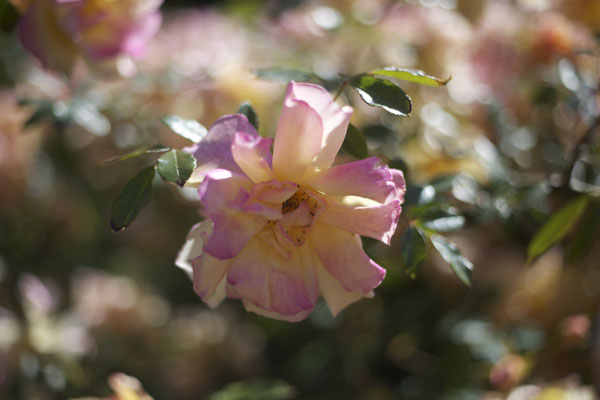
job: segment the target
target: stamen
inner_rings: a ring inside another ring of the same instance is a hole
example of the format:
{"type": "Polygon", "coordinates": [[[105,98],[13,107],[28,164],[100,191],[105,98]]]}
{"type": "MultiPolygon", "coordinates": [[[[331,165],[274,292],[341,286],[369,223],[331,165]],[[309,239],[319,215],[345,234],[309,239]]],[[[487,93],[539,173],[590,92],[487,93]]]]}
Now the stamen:
{"type": "MultiPolygon", "coordinates": [[[[291,197],[282,203],[282,215],[293,211],[297,209],[303,201],[308,201],[312,198],[302,189],[298,189],[291,197]]],[[[311,215],[312,213],[312,206],[311,208],[311,215]]]]}

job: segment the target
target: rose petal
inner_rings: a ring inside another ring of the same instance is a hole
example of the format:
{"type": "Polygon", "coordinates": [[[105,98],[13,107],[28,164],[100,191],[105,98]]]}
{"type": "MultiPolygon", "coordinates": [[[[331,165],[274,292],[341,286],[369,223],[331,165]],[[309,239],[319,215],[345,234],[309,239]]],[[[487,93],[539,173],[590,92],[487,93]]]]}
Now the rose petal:
{"type": "Polygon", "coordinates": [[[306,170],[320,150],[323,133],[323,123],[319,115],[307,101],[294,98],[294,83],[288,86],[286,97],[278,124],[274,143],[273,162],[273,170],[280,180],[286,180],[296,182],[300,182],[306,170]]]}
{"type": "Polygon", "coordinates": [[[244,300],[243,299],[243,303],[246,310],[264,316],[268,318],[286,321],[289,322],[298,322],[306,319],[313,309],[301,311],[296,314],[292,315],[284,315],[274,311],[264,309],[248,301],[244,300]]]}
{"type": "Polygon", "coordinates": [[[243,175],[239,174],[235,174],[228,170],[222,169],[213,169],[208,172],[198,190],[199,198],[202,202],[205,212],[209,215],[220,211],[227,208],[239,198],[240,192],[250,190],[251,186],[251,182],[243,175]]]}
{"type": "Polygon", "coordinates": [[[206,296],[203,300],[207,305],[213,309],[217,307],[225,300],[226,296],[226,286],[227,284],[225,276],[217,286],[213,292],[211,296],[206,296]]]}
{"type": "Polygon", "coordinates": [[[350,292],[343,289],[340,282],[336,279],[322,266],[316,267],[317,271],[320,291],[334,317],[339,313],[339,312],[350,304],[366,296],[370,297],[370,296],[355,292],[350,292]]]}
{"type": "Polygon", "coordinates": [[[285,214],[278,221],[275,227],[275,234],[281,243],[285,243],[292,246],[298,247],[303,245],[313,220],[310,208],[307,202],[303,201],[296,210],[285,214]]]}
{"type": "Polygon", "coordinates": [[[270,151],[270,147],[272,143],[272,139],[264,139],[259,136],[255,136],[244,133],[238,132],[234,138],[231,149],[233,157],[237,164],[248,177],[255,183],[263,182],[271,180],[273,176],[271,169],[272,157],[270,151]]]}
{"type": "Polygon", "coordinates": [[[390,169],[391,175],[392,173],[392,178],[396,187],[396,195],[400,202],[403,203],[404,201],[404,197],[406,190],[406,185],[403,173],[401,170],[395,169],[390,169]]]}
{"type": "Polygon", "coordinates": [[[400,200],[394,200],[384,204],[378,204],[370,206],[359,206],[342,204],[332,199],[328,199],[326,207],[319,217],[320,221],[324,222],[350,232],[369,237],[379,240],[389,245],[392,237],[396,229],[401,210],[400,200]]]}
{"type": "Polygon", "coordinates": [[[306,83],[298,83],[291,81],[288,87],[275,139],[274,162],[274,168],[279,176],[285,179],[301,182],[302,176],[308,167],[315,168],[328,168],[332,163],[343,142],[352,111],[350,106],[341,107],[334,102],[332,96],[325,90],[318,86],[306,83]]]}
{"type": "Polygon", "coordinates": [[[298,189],[298,185],[291,182],[282,182],[275,180],[260,183],[253,186],[251,190],[251,196],[258,201],[269,203],[280,204],[291,197],[298,189]]]}
{"type": "Polygon", "coordinates": [[[229,296],[243,299],[245,303],[250,303],[263,310],[277,313],[282,316],[291,317],[314,308],[318,295],[318,285],[313,265],[306,265],[302,263],[303,257],[298,250],[294,252],[291,260],[284,259],[276,251],[261,240],[257,238],[249,243],[241,254],[232,261],[227,277],[229,296]]]}
{"type": "Polygon", "coordinates": [[[199,257],[202,253],[203,244],[206,237],[212,233],[213,224],[210,220],[206,220],[193,226],[190,230],[188,234],[184,245],[178,254],[175,265],[183,270],[192,278],[193,272],[193,268],[190,261],[195,258],[199,257]]]}
{"type": "Polygon", "coordinates": [[[192,260],[193,272],[193,283],[195,292],[206,302],[211,300],[211,306],[216,307],[217,300],[221,295],[223,299],[222,293],[224,288],[220,288],[220,292],[216,291],[222,286],[231,261],[227,260],[220,260],[204,253],[201,257],[192,260]]]}
{"type": "Polygon", "coordinates": [[[339,165],[323,170],[315,174],[305,178],[305,182],[313,188],[327,195],[338,196],[352,195],[371,199],[383,203],[392,195],[397,197],[397,189],[392,172],[379,158],[372,157],[366,159],[339,165]]]}
{"type": "Polygon", "coordinates": [[[234,114],[225,116],[220,118],[212,125],[207,134],[198,145],[194,155],[198,162],[199,167],[197,171],[194,175],[195,180],[200,180],[210,169],[220,168],[239,173],[243,173],[235,161],[232,152],[232,146],[234,137],[236,133],[241,132],[253,136],[257,136],[256,130],[248,121],[246,117],[240,114],[234,114]]]}
{"type": "Polygon", "coordinates": [[[241,211],[252,214],[261,215],[267,219],[270,220],[280,219],[282,215],[280,205],[270,205],[259,202],[252,198],[250,194],[244,191],[241,191],[238,196],[238,198],[230,205],[233,209],[241,211]]]}
{"type": "Polygon", "coordinates": [[[225,212],[211,215],[209,215],[214,225],[212,234],[206,239],[204,247],[205,252],[221,260],[233,258],[238,255],[250,240],[254,236],[260,232],[267,223],[267,218],[261,215],[251,214],[240,212],[225,212]]]}
{"type": "Polygon", "coordinates": [[[310,235],[310,243],[328,272],[340,282],[343,289],[350,292],[356,292],[362,294],[368,293],[380,284],[385,275],[385,270],[369,258],[364,251],[359,237],[347,231],[317,221],[314,225],[310,235]]]}

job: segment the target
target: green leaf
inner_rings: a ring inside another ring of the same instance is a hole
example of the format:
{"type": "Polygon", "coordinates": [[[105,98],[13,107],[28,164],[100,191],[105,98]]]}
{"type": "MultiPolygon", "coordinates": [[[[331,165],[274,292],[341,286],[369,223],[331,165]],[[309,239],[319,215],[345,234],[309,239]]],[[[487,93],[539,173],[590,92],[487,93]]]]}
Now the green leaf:
{"type": "Polygon", "coordinates": [[[403,160],[399,158],[395,158],[395,159],[389,161],[388,163],[388,167],[391,168],[401,170],[405,175],[406,176],[407,175],[408,167],[404,160],[403,160]]]}
{"type": "Polygon", "coordinates": [[[413,82],[418,84],[437,87],[446,85],[451,79],[451,77],[445,79],[440,79],[426,74],[422,71],[413,69],[405,69],[393,67],[385,67],[387,68],[377,69],[369,72],[369,74],[387,76],[402,80],[413,82]]]}
{"type": "Polygon", "coordinates": [[[126,160],[148,155],[166,152],[171,148],[160,145],[156,145],[154,146],[141,148],[125,154],[118,156],[102,161],[101,165],[106,165],[112,163],[126,160]]]}
{"type": "Polygon", "coordinates": [[[206,136],[208,132],[206,128],[201,124],[195,120],[187,119],[182,118],[174,115],[170,115],[162,118],[162,122],[166,124],[172,131],[182,137],[195,143],[199,142],[206,136]]]}
{"type": "Polygon", "coordinates": [[[417,219],[423,221],[428,221],[440,218],[457,216],[461,215],[458,209],[454,207],[444,203],[439,203],[429,203],[416,206],[408,208],[408,214],[417,219]]]}
{"type": "Polygon", "coordinates": [[[6,0],[0,0],[0,30],[4,33],[10,33],[17,25],[19,21],[19,14],[17,10],[11,3],[6,0]]]}
{"type": "Polygon", "coordinates": [[[426,252],[426,243],[422,231],[415,227],[409,226],[402,237],[401,244],[402,257],[404,265],[409,275],[414,276],[425,260],[426,252]]]}
{"type": "Polygon", "coordinates": [[[464,226],[465,222],[465,218],[460,215],[456,216],[450,216],[433,219],[422,223],[423,228],[430,231],[447,233],[448,232],[452,232],[460,229],[464,226]]]}
{"type": "Polygon", "coordinates": [[[238,113],[243,115],[247,117],[248,121],[252,124],[257,131],[258,131],[258,118],[256,113],[254,109],[249,102],[245,102],[240,105],[240,106],[238,110],[238,113]]]}
{"type": "Polygon", "coordinates": [[[157,163],[157,170],[160,176],[166,181],[182,186],[184,185],[191,175],[196,166],[196,160],[193,155],[190,154],[181,150],[171,150],[160,157],[157,163]]]}
{"type": "Polygon", "coordinates": [[[312,73],[294,69],[282,68],[269,68],[265,69],[261,69],[256,71],[257,78],[268,80],[284,83],[287,83],[291,81],[306,82],[320,83],[320,80],[312,73]]]}
{"type": "Polygon", "coordinates": [[[468,286],[471,286],[471,275],[473,268],[473,264],[465,257],[461,253],[456,244],[450,241],[446,238],[436,234],[432,234],[429,238],[433,245],[444,260],[448,263],[455,274],[462,282],[468,286]]]}
{"type": "Polygon", "coordinates": [[[341,147],[346,152],[354,157],[359,159],[363,159],[368,157],[368,149],[365,138],[360,130],[352,124],[349,124],[344,141],[341,147]]]}
{"type": "Polygon", "coordinates": [[[219,391],[212,394],[208,400],[288,400],[296,397],[297,391],[294,387],[283,381],[277,381],[271,382],[263,380],[234,382],[227,385],[219,391]]]}
{"type": "Polygon", "coordinates": [[[152,182],[155,175],[155,169],[153,165],[140,171],[134,178],[129,181],[125,187],[119,194],[112,205],[112,214],[110,223],[112,228],[115,232],[123,231],[134,221],[140,210],[150,202],[153,190],[152,186],[152,182]]]}
{"type": "Polygon", "coordinates": [[[554,244],[566,236],[577,223],[589,204],[589,196],[581,196],[566,205],[549,219],[538,231],[533,238],[528,247],[528,260],[531,261],[538,256],[542,254],[546,251],[554,244]]]}
{"type": "Polygon", "coordinates": [[[402,89],[393,82],[367,75],[357,75],[350,80],[350,85],[356,89],[363,100],[369,105],[382,108],[387,111],[395,115],[405,116],[409,115],[412,110],[412,105],[410,99],[402,89]]]}
{"type": "Polygon", "coordinates": [[[600,230],[600,207],[598,204],[594,204],[591,209],[583,219],[581,225],[573,236],[566,254],[566,258],[569,263],[573,262],[586,256],[592,248],[598,237],[600,230]]]}

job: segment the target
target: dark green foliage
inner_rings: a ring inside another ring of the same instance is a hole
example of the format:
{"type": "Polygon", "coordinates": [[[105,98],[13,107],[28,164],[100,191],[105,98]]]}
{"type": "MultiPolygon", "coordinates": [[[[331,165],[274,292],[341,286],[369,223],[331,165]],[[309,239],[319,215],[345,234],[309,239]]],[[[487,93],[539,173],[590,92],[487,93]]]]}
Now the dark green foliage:
{"type": "Polygon", "coordinates": [[[161,119],[172,131],[180,136],[193,142],[198,143],[201,139],[205,137],[207,133],[207,129],[203,125],[198,122],[194,120],[186,119],[173,115],[169,115],[161,119]]]}
{"type": "Polygon", "coordinates": [[[243,115],[247,117],[248,121],[252,124],[257,131],[258,131],[258,117],[256,112],[250,103],[246,102],[242,103],[238,109],[238,113],[243,115]]]}
{"type": "Polygon", "coordinates": [[[190,154],[181,150],[171,150],[158,159],[156,168],[159,174],[165,181],[176,184],[179,186],[183,186],[187,180],[188,180],[196,166],[196,160],[193,155],[190,154]]]}
{"type": "Polygon", "coordinates": [[[153,191],[152,182],[155,175],[155,167],[152,165],[141,170],[134,178],[129,181],[125,187],[119,194],[113,203],[112,208],[112,215],[110,223],[113,230],[117,232],[125,230],[136,218],[140,210],[146,206],[151,200],[153,191]]]}
{"type": "Polygon", "coordinates": [[[341,148],[346,152],[352,156],[358,159],[363,159],[369,157],[367,144],[365,139],[361,131],[357,127],[352,124],[349,124],[344,141],[341,148]]]}
{"type": "Polygon", "coordinates": [[[350,85],[355,88],[363,100],[369,105],[382,108],[390,113],[401,116],[406,116],[410,114],[412,110],[411,100],[399,86],[392,82],[384,79],[378,78],[368,75],[358,75],[350,79],[350,85]]]}

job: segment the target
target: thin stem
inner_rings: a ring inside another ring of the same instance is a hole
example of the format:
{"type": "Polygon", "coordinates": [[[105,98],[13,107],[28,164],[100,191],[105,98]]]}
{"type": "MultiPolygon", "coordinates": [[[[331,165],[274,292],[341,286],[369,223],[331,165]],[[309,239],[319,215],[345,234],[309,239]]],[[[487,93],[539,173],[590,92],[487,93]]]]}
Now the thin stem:
{"type": "Polygon", "coordinates": [[[336,101],[343,91],[348,84],[350,82],[346,79],[345,79],[335,94],[333,98],[333,101],[336,101]]]}

